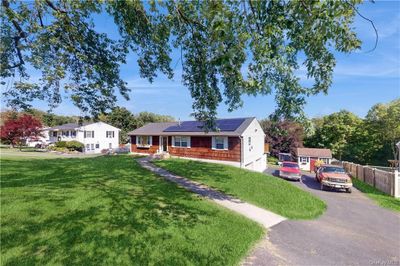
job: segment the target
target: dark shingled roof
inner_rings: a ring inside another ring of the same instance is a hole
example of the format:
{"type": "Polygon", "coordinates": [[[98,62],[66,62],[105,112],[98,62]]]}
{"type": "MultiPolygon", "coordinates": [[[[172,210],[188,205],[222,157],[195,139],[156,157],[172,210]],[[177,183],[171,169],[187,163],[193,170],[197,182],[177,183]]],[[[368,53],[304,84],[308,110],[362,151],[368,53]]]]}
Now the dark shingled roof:
{"type": "Polygon", "coordinates": [[[296,151],[296,155],[298,156],[311,157],[328,158],[332,158],[332,153],[330,149],[314,148],[297,148],[296,151]]]}
{"type": "Polygon", "coordinates": [[[86,122],[81,124],[75,123],[69,123],[61,125],[48,128],[48,130],[70,130],[91,124],[93,124],[93,122],[86,122]]]}
{"type": "Polygon", "coordinates": [[[140,128],[134,130],[128,133],[128,135],[179,135],[202,136],[208,135],[221,136],[240,136],[255,118],[253,117],[246,118],[218,119],[216,122],[217,126],[221,130],[205,133],[201,127],[203,122],[195,121],[169,122],[155,123],[150,123],[140,128]]]}

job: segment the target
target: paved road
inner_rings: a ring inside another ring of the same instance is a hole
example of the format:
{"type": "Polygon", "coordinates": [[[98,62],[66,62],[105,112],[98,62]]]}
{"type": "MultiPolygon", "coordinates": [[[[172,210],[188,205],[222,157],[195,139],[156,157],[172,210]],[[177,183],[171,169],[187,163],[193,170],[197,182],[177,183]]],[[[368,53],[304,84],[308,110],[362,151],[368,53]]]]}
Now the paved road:
{"type": "MultiPolygon", "coordinates": [[[[316,182],[314,177],[309,174],[302,177],[302,183],[293,183],[314,194],[326,202],[328,207],[326,212],[317,220],[306,221],[287,220],[271,228],[266,239],[261,242],[243,264],[248,265],[400,265],[400,215],[380,207],[355,188],[351,194],[343,192],[320,191],[320,184],[316,182]]],[[[268,173],[275,173],[275,169],[268,169],[268,173]]]]}

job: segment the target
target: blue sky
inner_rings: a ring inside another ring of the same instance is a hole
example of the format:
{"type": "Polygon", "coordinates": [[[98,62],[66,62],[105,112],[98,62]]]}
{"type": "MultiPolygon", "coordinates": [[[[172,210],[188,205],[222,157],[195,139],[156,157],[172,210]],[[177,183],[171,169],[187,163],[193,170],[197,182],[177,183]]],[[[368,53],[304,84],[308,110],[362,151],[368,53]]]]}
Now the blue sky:
{"type": "MultiPolygon", "coordinates": [[[[337,63],[334,73],[333,84],[327,95],[320,94],[308,98],[305,110],[308,117],[316,117],[345,109],[363,117],[373,104],[388,102],[400,96],[400,1],[378,1],[374,3],[367,1],[358,8],[363,15],[373,20],[379,33],[379,42],[377,48],[372,52],[366,53],[374,46],[375,34],[370,24],[358,15],[355,20],[354,27],[359,37],[362,41],[362,50],[348,54],[336,53],[337,63]]],[[[177,63],[179,57],[173,58],[172,67],[175,67],[176,74],[172,81],[161,75],[151,84],[146,80],[140,78],[134,54],[130,55],[126,65],[121,66],[121,76],[132,90],[130,94],[131,100],[127,101],[120,97],[116,105],[125,107],[133,112],[149,111],[162,114],[167,114],[182,120],[191,119],[190,115],[193,111],[191,107],[192,101],[188,90],[182,86],[180,78],[181,68],[177,63]]],[[[221,104],[218,110],[218,117],[234,117],[255,116],[259,118],[267,117],[276,108],[273,94],[266,96],[243,96],[244,103],[243,107],[229,114],[225,105],[221,104]]],[[[104,14],[95,18],[97,27],[112,36],[117,33],[112,18],[104,14]]],[[[79,110],[66,99],[54,112],[59,114],[72,115],[79,115],[79,110]]],[[[47,104],[35,101],[35,107],[46,110],[47,104]]]]}

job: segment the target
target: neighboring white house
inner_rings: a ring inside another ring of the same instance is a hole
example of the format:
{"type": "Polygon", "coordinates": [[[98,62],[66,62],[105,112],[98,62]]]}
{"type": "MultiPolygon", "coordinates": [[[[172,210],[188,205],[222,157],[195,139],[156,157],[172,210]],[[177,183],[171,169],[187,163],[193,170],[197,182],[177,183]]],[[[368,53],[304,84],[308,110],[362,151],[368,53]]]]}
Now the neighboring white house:
{"type": "Polygon", "coordinates": [[[26,142],[26,145],[30,147],[36,147],[36,145],[40,145],[44,143],[47,143],[49,139],[49,134],[48,127],[46,127],[41,130],[44,130],[40,133],[43,135],[38,137],[32,138],[28,138],[26,142]]]}
{"type": "Polygon", "coordinates": [[[102,149],[118,148],[119,144],[119,137],[120,129],[117,128],[103,122],[90,122],[88,123],[79,124],[77,123],[70,123],[58,126],[47,128],[43,131],[45,135],[47,135],[46,143],[54,143],[60,141],[70,141],[75,140],[80,142],[84,144],[85,149],[84,150],[85,153],[100,153],[102,149]]]}
{"type": "Polygon", "coordinates": [[[297,147],[296,152],[297,161],[301,170],[309,171],[313,171],[315,162],[319,160],[323,161],[324,164],[330,164],[332,160],[332,153],[330,149],[312,148],[298,148],[297,147]]]}
{"type": "Polygon", "coordinates": [[[243,118],[220,119],[216,120],[216,131],[205,132],[203,128],[203,122],[197,121],[168,122],[162,123],[150,123],[129,133],[131,140],[131,152],[136,153],[153,154],[168,153],[172,156],[226,164],[261,172],[265,170],[267,166],[267,156],[264,150],[264,143],[265,135],[257,119],[253,117],[243,118]]]}

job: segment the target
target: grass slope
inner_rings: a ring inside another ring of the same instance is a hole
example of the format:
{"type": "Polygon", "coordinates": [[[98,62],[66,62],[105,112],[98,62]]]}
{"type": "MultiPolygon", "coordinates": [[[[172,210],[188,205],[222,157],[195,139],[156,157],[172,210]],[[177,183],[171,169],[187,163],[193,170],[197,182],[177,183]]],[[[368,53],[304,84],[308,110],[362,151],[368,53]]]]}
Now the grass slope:
{"type": "Polygon", "coordinates": [[[359,190],[364,193],[370,198],[375,201],[381,206],[392,210],[400,212],[400,199],[396,198],[395,198],[380,191],[374,187],[359,180],[355,178],[353,178],[353,185],[359,190]]]}
{"type": "Polygon", "coordinates": [[[1,160],[1,265],[57,264],[102,265],[232,265],[237,264],[253,244],[263,236],[263,229],[257,224],[205,200],[201,199],[171,183],[165,181],[139,166],[130,156],[110,156],[104,157],[81,159],[27,160],[1,160]]]}
{"type": "Polygon", "coordinates": [[[260,173],[253,172],[226,165],[207,163],[182,159],[170,159],[166,160],[156,161],[155,164],[176,174],[207,185],[223,192],[237,197],[241,199],[272,211],[283,216],[293,219],[309,219],[317,217],[323,213],[326,207],[324,202],[310,194],[296,187],[284,180],[271,176],[260,173]]]}

